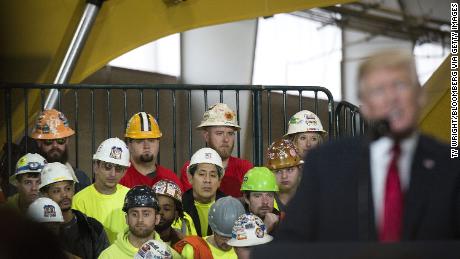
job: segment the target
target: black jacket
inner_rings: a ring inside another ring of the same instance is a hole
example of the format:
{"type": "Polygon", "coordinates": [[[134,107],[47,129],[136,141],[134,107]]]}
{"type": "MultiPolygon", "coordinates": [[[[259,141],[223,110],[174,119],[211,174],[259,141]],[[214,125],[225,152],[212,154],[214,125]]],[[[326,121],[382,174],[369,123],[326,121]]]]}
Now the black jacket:
{"type": "MultiPolygon", "coordinates": [[[[347,139],[331,143],[327,143],[311,151],[305,161],[302,179],[295,196],[288,206],[285,220],[281,224],[277,234],[277,242],[306,241],[338,242],[343,241],[377,241],[377,231],[375,226],[371,179],[370,174],[369,142],[362,138],[347,139]]],[[[450,158],[450,148],[426,136],[420,134],[412,162],[409,187],[404,196],[404,202],[402,240],[445,240],[460,239],[460,160],[450,158]]]]}
{"type": "Polygon", "coordinates": [[[72,210],[76,218],[76,226],[78,232],[72,231],[71,232],[67,231],[62,226],[60,233],[60,239],[62,242],[65,250],[73,254],[83,258],[98,258],[101,252],[109,246],[109,242],[107,236],[101,223],[95,219],[87,216],[81,212],[77,210],[72,210]]]}
{"type": "MultiPolygon", "coordinates": [[[[188,213],[191,217],[194,223],[197,233],[198,236],[202,236],[201,230],[201,226],[198,214],[198,212],[194,204],[193,191],[193,189],[190,189],[184,193],[182,199],[184,211],[188,213]]],[[[216,200],[226,196],[224,193],[219,190],[217,190],[216,196],[216,200]]],[[[212,235],[212,233],[213,233],[208,223],[208,228],[207,233],[208,235],[212,235]]]]}

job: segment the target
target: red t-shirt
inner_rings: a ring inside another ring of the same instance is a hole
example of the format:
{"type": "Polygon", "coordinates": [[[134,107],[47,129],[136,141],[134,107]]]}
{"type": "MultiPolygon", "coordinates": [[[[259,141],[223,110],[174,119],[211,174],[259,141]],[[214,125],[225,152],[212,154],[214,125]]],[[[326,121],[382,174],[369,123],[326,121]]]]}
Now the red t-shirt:
{"type": "Polygon", "coordinates": [[[183,192],[183,188],[180,180],[176,174],[172,171],[160,165],[156,165],[156,173],[155,177],[151,178],[142,174],[135,168],[133,164],[127,169],[127,171],[120,181],[120,184],[125,186],[131,188],[137,185],[146,185],[151,187],[157,182],[165,179],[170,180],[176,183],[181,189],[183,192]]]}
{"type": "MultiPolygon", "coordinates": [[[[227,195],[235,197],[241,197],[242,195],[240,190],[244,175],[247,171],[253,167],[252,163],[246,160],[230,156],[225,173],[220,186],[220,190],[227,195]]],[[[184,189],[184,192],[192,188],[192,187],[188,180],[186,170],[190,162],[191,161],[187,161],[181,169],[181,182],[184,189]]]]}

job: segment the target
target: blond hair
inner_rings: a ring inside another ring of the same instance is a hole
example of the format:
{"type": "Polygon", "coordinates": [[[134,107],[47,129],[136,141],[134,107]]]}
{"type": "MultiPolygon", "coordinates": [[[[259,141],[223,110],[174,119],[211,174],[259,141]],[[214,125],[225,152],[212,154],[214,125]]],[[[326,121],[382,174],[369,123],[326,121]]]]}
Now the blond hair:
{"type": "Polygon", "coordinates": [[[376,70],[383,69],[403,69],[410,73],[413,85],[420,88],[420,85],[417,74],[415,62],[413,55],[410,51],[401,49],[389,49],[377,52],[365,59],[359,67],[358,71],[359,95],[361,95],[363,78],[370,73],[376,70]]]}

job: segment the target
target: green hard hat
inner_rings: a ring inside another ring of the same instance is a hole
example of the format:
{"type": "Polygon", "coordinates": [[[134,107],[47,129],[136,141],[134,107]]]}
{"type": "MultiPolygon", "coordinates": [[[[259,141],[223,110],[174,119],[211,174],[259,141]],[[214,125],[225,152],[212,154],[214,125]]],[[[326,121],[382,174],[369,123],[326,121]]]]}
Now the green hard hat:
{"type": "Polygon", "coordinates": [[[276,180],[275,176],[268,168],[264,167],[254,167],[245,174],[241,188],[241,191],[257,191],[274,192],[278,192],[279,190],[276,180]]]}

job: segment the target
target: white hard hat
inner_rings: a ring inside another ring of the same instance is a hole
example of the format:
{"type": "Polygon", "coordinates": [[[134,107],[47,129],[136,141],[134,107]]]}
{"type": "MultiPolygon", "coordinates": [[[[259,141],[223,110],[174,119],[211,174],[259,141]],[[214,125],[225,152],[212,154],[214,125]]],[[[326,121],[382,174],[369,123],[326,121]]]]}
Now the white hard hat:
{"type": "Polygon", "coordinates": [[[322,135],[326,135],[327,133],[323,128],[320,120],[317,115],[310,111],[306,110],[302,110],[293,115],[290,119],[288,123],[288,132],[283,136],[286,136],[297,133],[304,132],[317,132],[322,135]]]}
{"type": "Polygon", "coordinates": [[[201,123],[197,128],[198,129],[209,126],[227,126],[236,128],[238,131],[241,127],[237,124],[237,120],[235,112],[231,109],[224,103],[217,103],[210,107],[204,114],[201,123]]]}
{"type": "Polygon", "coordinates": [[[41,184],[39,185],[39,189],[50,184],[57,182],[66,181],[70,181],[75,182],[74,178],[73,178],[72,174],[67,166],[61,163],[57,162],[46,164],[42,171],[41,176],[41,184]]]}
{"type": "Polygon", "coordinates": [[[109,138],[102,142],[93,156],[93,160],[98,160],[119,165],[128,167],[130,164],[129,160],[130,158],[129,151],[124,141],[118,138],[109,138]]]}
{"type": "Polygon", "coordinates": [[[214,149],[210,148],[202,148],[195,152],[191,158],[189,166],[187,168],[187,172],[190,173],[190,167],[191,167],[198,164],[205,163],[213,164],[217,166],[219,175],[222,177],[224,176],[224,169],[221,157],[220,156],[214,149]]]}
{"type": "Polygon", "coordinates": [[[17,186],[17,183],[16,176],[22,174],[33,172],[34,173],[40,173],[47,162],[45,158],[38,154],[34,153],[27,153],[27,154],[21,157],[18,161],[16,165],[16,169],[15,173],[11,176],[10,175],[9,181],[12,185],[17,186]]]}
{"type": "Polygon", "coordinates": [[[27,213],[33,220],[41,223],[48,222],[64,222],[62,211],[57,203],[50,199],[45,197],[37,198],[33,203],[31,203],[27,211],[27,213]]]}
{"type": "Polygon", "coordinates": [[[267,243],[273,240],[273,237],[268,234],[266,227],[263,221],[257,216],[251,213],[247,213],[240,216],[235,223],[232,230],[232,238],[226,243],[229,245],[235,247],[240,247],[253,246],[262,244],[267,243]]]}
{"type": "Polygon", "coordinates": [[[164,242],[157,240],[149,240],[143,244],[139,249],[137,253],[135,254],[134,259],[148,259],[152,258],[159,259],[169,259],[173,258],[171,250],[164,242]]]}

